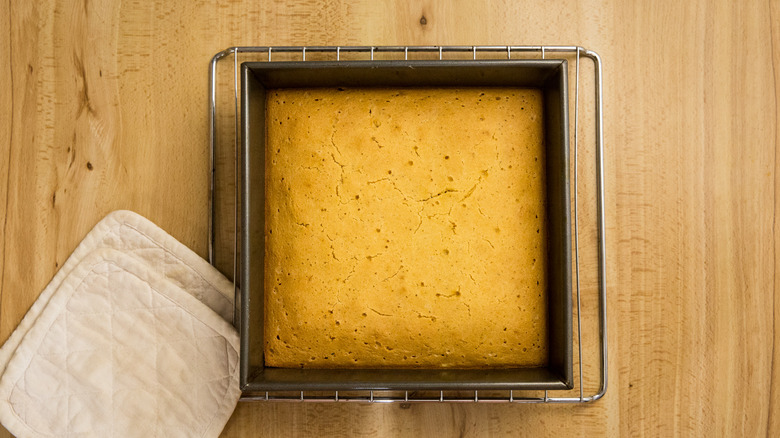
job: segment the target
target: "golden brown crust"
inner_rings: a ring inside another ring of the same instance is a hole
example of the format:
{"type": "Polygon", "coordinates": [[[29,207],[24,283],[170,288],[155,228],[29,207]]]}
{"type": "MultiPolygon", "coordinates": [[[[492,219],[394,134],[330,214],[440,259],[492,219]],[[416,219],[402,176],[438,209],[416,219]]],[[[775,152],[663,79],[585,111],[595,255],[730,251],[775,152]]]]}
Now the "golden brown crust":
{"type": "Polygon", "coordinates": [[[487,89],[285,89],[267,93],[265,308],[265,360],[267,366],[321,368],[416,368],[538,366],[547,362],[546,305],[546,245],[542,93],[537,90],[491,88],[487,89]]]}

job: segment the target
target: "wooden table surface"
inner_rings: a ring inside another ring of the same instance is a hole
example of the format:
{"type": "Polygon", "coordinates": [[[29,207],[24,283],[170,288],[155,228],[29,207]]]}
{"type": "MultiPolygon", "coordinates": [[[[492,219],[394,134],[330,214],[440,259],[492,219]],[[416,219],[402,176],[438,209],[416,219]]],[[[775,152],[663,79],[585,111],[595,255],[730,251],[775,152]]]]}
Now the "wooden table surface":
{"type": "Polygon", "coordinates": [[[573,406],[444,404],[386,405],[352,404],[239,404],[223,436],[393,435],[420,436],[586,435],[780,436],[780,349],[774,349],[780,328],[777,268],[778,112],[780,73],[780,2],[688,1],[633,2],[588,0],[582,2],[438,1],[360,2],[299,0],[255,2],[140,0],[41,1],[11,0],[0,5],[0,340],[6,339],[49,280],[91,227],[108,212],[121,208],[140,212],[202,255],[206,256],[208,165],[207,66],[212,54],[231,45],[299,45],[578,44],[597,51],[604,60],[604,107],[607,188],[610,384],[606,397],[593,405],[573,406]]]}

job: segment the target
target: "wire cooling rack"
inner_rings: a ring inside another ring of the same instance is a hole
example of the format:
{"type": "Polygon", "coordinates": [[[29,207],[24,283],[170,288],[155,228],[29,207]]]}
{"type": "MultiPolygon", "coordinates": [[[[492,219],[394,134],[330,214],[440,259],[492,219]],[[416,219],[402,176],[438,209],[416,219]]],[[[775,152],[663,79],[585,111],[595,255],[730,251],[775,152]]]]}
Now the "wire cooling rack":
{"type": "Polygon", "coordinates": [[[239,87],[239,64],[245,61],[262,61],[361,60],[368,61],[393,59],[398,60],[421,59],[568,59],[575,64],[574,80],[569,94],[574,96],[574,115],[571,128],[573,138],[571,144],[573,194],[574,232],[575,269],[574,295],[576,306],[577,350],[578,383],[572,391],[394,391],[272,392],[243,394],[241,400],[247,401],[388,402],[478,402],[545,403],[586,403],[598,400],[606,393],[608,380],[607,347],[606,226],[605,222],[602,96],[602,63],[598,53],[579,46],[508,46],[267,46],[231,47],[214,55],[209,66],[210,159],[211,169],[209,197],[209,230],[208,253],[210,263],[216,266],[216,197],[218,170],[218,150],[231,147],[234,162],[232,184],[234,195],[232,202],[232,266],[236,297],[236,310],[240,304],[237,281],[238,263],[238,198],[237,183],[240,173],[238,155],[240,144],[239,87]],[[593,95],[592,132],[595,177],[597,277],[595,292],[598,329],[598,386],[592,394],[586,395],[583,384],[583,367],[582,298],[580,279],[580,228],[578,214],[578,159],[580,120],[580,71],[583,58],[592,61],[592,79],[593,95]],[[227,82],[218,80],[218,68],[224,64],[232,76],[227,82]],[[220,88],[230,96],[231,103],[218,105],[217,93],[220,88]],[[230,132],[227,136],[218,135],[218,129],[230,132]],[[233,114],[222,114],[226,110],[233,114]]]}

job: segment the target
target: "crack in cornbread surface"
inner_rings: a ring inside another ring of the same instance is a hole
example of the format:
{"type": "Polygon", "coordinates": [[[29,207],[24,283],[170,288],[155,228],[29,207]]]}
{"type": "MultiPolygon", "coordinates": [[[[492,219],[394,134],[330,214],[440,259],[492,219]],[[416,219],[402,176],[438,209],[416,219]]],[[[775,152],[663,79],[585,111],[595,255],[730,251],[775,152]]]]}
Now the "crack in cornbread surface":
{"type": "Polygon", "coordinates": [[[545,182],[541,91],[515,88],[447,89],[325,89],[271,89],[266,99],[265,272],[265,361],[267,366],[317,368],[407,368],[540,366],[547,364],[545,182]]]}

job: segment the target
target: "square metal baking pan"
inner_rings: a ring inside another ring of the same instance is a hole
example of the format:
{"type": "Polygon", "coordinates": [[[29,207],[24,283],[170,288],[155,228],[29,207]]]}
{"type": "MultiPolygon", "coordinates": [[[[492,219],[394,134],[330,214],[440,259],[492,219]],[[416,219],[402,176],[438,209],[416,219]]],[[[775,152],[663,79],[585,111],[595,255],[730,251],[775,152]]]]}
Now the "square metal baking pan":
{"type": "Polygon", "coordinates": [[[276,391],[425,390],[557,390],[573,388],[572,352],[571,239],[567,62],[563,60],[395,60],[379,61],[246,62],[241,65],[240,261],[240,299],[239,325],[241,338],[240,385],[245,394],[276,391]],[[490,369],[286,369],[265,367],[263,359],[264,251],[265,96],[268,89],[283,88],[340,87],[520,87],[541,89],[543,93],[543,117],[546,153],[547,208],[548,220],[548,365],[536,368],[490,369]]]}

